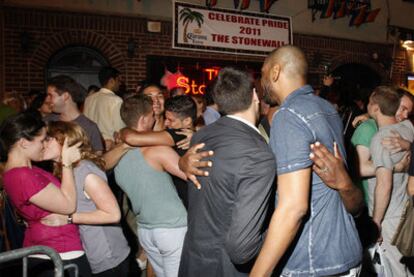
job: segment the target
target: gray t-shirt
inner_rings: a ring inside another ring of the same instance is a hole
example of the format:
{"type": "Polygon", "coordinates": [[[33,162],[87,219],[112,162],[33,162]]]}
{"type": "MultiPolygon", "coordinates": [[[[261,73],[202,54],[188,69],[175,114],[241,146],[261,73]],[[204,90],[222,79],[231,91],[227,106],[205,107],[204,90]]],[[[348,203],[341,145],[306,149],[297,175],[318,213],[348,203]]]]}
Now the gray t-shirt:
{"type": "MultiPolygon", "coordinates": [[[[128,243],[119,225],[79,225],[79,230],[82,243],[84,249],[92,270],[94,274],[102,272],[117,266],[126,259],[129,254],[130,250],[128,243]]],[[[94,174],[107,181],[105,173],[89,160],[82,160],[74,170],[77,194],[77,212],[87,212],[96,210],[95,203],[84,193],[85,179],[90,174],[94,174]]]]}
{"type": "MultiPolygon", "coordinates": [[[[383,147],[381,143],[384,138],[392,135],[392,132],[398,133],[403,138],[411,142],[414,140],[414,128],[410,121],[406,120],[396,124],[380,127],[378,132],[374,136],[371,142],[370,148],[371,158],[375,167],[376,168],[383,167],[392,170],[395,164],[399,162],[408,151],[404,151],[392,154],[384,147],[383,147]]],[[[405,203],[408,197],[406,190],[408,179],[408,173],[401,173],[393,172],[393,184],[390,201],[389,205],[385,214],[384,218],[390,218],[401,217],[402,211],[405,203]]],[[[372,178],[368,180],[368,205],[370,216],[373,212],[375,190],[376,184],[376,178],[372,178]]]]}
{"type": "MultiPolygon", "coordinates": [[[[90,141],[91,146],[94,151],[104,151],[104,146],[102,137],[98,127],[97,124],[82,114],[80,114],[76,119],[71,122],[73,122],[81,126],[85,131],[90,141]]],[[[50,114],[44,118],[44,121],[48,122],[53,121],[59,121],[59,115],[57,114],[50,114]]]]}

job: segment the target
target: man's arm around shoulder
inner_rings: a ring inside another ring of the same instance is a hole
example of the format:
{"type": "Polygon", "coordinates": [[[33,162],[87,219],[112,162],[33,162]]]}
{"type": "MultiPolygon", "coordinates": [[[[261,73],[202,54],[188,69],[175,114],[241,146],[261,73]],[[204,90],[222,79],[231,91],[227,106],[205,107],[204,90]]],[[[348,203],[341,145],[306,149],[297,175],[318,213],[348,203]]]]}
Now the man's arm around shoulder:
{"type": "Polygon", "coordinates": [[[334,142],[334,155],[322,144],[317,142],[311,145],[311,150],[310,159],[314,162],[313,169],[327,186],[338,191],[346,209],[350,214],[356,215],[359,213],[363,205],[363,197],[362,192],[358,187],[354,185],[346,169],[337,144],[334,142]]]}
{"type": "Polygon", "coordinates": [[[144,156],[146,160],[153,168],[157,170],[161,170],[167,172],[184,180],[188,180],[187,179],[186,175],[182,172],[178,166],[179,156],[171,147],[167,146],[155,146],[149,147],[148,151],[144,151],[144,156]]]}

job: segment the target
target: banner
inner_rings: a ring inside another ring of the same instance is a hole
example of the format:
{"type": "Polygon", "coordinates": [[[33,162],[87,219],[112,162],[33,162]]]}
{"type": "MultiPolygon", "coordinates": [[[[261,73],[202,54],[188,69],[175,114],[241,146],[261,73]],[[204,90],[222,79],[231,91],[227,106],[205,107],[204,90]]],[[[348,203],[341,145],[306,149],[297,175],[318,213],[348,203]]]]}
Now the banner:
{"type": "Polygon", "coordinates": [[[271,15],[247,12],[232,11],[224,9],[214,9],[187,3],[174,2],[173,17],[173,48],[182,49],[189,49],[212,52],[223,52],[235,54],[254,55],[261,55],[266,56],[269,52],[278,47],[292,43],[292,37],[291,18],[271,15]]]}

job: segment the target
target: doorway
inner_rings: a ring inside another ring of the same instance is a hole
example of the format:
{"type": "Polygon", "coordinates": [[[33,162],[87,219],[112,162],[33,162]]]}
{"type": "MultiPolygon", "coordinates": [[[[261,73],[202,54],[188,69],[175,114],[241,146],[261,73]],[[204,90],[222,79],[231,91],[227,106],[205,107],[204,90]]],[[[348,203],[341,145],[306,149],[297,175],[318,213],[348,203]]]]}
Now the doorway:
{"type": "Polygon", "coordinates": [[[59,75],[66,75],[71,77],[84,87],[86,89],[91,85],[101,86],[98,78],[98,74],[101,68],[109,65],[107,60],[98,50],[83,46],[70,46],[60,50],[50,58],[46,71],[46,79],[59,75]]]}
{"type": "Polygon", "coordinates": [[[381,76],[371,68],[365,65],[361,64],[353,63],[348,63],[350,64],[345,64],[338,67],[332,71],[332,74],[335,78],[335,86],[340,96],[342,103],[347,106],[352,105],[356,99],[361,100],[366,104],[369,96],[375,87],[381,84],[381,76]]]}

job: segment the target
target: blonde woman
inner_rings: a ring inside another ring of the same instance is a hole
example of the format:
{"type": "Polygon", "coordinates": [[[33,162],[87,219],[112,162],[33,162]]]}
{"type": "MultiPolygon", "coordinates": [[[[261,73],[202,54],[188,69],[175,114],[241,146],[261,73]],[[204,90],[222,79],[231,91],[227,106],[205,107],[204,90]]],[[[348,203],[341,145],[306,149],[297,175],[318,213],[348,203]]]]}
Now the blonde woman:
{"type": "Polygon", "coordinates": [[[49,225],[78,224],[82,242],[94,276],[128,276],[132,275],[131,268],[135,269],[134,264],[134,259],[130,259],[130,249],[120,226],[115,224],[119,222],[121,216],[119,207],[115,198],[107,183],[106,175],[103,170],[104,166],[104,162],[101,157],[92,152],[91,146],[84,130],[78,125],[74,123],[57,121],[49,123],[48,130],[49,141],[45,156],[55,161],[55,176],[60,176],[62,172],[57,159],[58,159],[62,150],[64,138],[66,137],[70,145],[80,143],[81,160],[74,165],[74,172],[77,195],[77,208],[75,213],[68,215],[60,215],[54,214],[49,216],[42,221],[49,225]]]}
{"type": "MultiPolygon", "coordinates": [[[[72,164],[79,159],[80,155],[76,144],[69,145],[67,139],[62,142],[61,150],[56,158],[59,162],[61,174],[61,181],[48,172],[34,166],[32,162],[45,160],[44,156],[48,143],[45,125],[41,118],[30,113],[21,113],[5,119],[0,128],[0,156],[2,161],[6,161],[3,176],[4,187],[13,205],[28,225],[25,233],[23,247],[39,245],[51,247],[59,253],[64,264],[75,263],[79,269],[79,276],[90,276],[90,268],[81,244],[78,229],[75,225],[67,225],[56,227],[45,226],[40,221],[51,213],[57,213],[68,215],[74,212],[76,207],[76,194],[72,164]]],[[[29,271],[32,276],[54,276],[53,263],[44,255],[34,255],[29,257],[29,271]]],[[[69,276],[74,276],[74,272],[70,269],[69,276]]]]}

